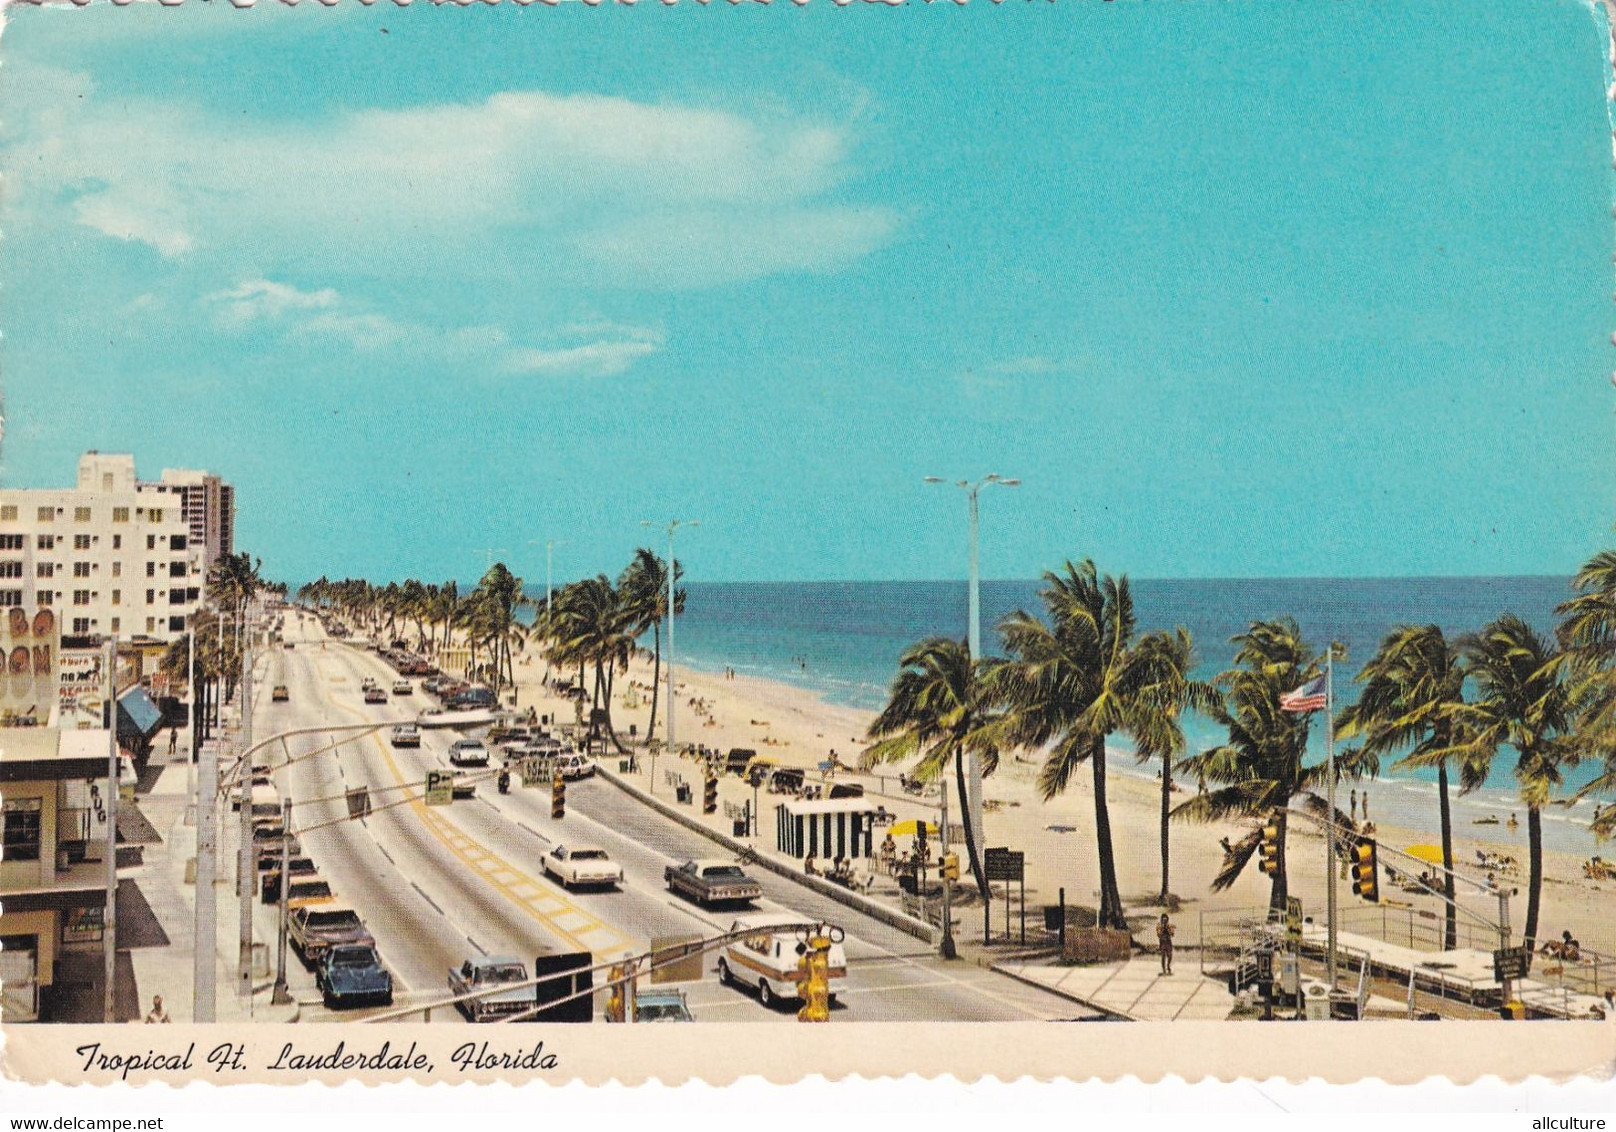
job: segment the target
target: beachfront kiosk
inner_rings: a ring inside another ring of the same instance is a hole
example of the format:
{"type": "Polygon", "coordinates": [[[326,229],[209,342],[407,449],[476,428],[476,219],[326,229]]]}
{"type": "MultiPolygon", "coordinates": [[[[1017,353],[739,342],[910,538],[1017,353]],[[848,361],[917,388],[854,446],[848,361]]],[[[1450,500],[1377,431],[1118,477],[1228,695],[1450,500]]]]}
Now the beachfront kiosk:
{"type": "Polygon", "coordinates": [[[825,861],[837,858],[868,858],[874,855],[873,828],[875,809],[863,797],[810,800],[792,799],[780,804],[776,811],[777,849],[799,860],[810,854],[825,861]]]}

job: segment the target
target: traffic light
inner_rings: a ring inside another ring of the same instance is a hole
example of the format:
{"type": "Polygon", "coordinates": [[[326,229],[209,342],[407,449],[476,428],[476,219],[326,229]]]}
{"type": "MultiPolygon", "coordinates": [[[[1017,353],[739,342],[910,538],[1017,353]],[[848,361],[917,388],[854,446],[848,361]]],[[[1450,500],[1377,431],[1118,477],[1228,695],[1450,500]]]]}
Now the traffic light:
{"type": "Polygon", "coordinates": [[[625,971],[621,965],[614,965],[609,970],[608,979],[609,985],[604,1015],[607,1022],[621,1023],[626,1021],[625,971]]]}
{"type": "Polygon", "coordinates": [[[718,779],[709,771],[704,782],[704,790],[702,812],[706,814],[713,814],[717,812],[718,804],[718,779]]]}
{"type": "Polygon", "coordinates": [[[799,1022],[825,1022],[829,1020],[829,953],[831,941],[820,927],[810,934],[799,964],[798,976],[802,1005],[798,1013],[799,1022]]]}
{"type": "Polygon", "coordinates": [[[1271,875],[1277,875],[1280,870],[1280,828],[1276,819],[1264,823],[1261,831],[1260,856],[1259,866],[1262,872],[1271,875]]]}
{"type": "Polygon", "coordinates": [[[565,814],[565,800],[566,782],[558,770],[552,777],[552,818],[558,820],[563,818],[565,814]]]}
{"type": "Polygon", "coordinates": [[[1350,869],[1354,893],[1372,902],[1378,902],[1378,870],[1376,842],[1370,838],[1359,838],[1350,849],[1350,869]]]}
{"type": "Polygon", "coordinates": [[[941,871],[943,879],[957,882],[960,878],[959,856],[954,853],[946,853],[942,859],[941,871]]]}

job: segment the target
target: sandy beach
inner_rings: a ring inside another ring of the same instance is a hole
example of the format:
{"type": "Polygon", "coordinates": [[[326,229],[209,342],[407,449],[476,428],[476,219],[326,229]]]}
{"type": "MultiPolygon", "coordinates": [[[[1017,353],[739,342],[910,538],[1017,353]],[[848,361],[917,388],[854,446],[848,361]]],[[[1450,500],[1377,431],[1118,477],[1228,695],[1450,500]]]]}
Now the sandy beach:
{"type": "MultiPolygon", "coordinates": [[[[873,713],[826,702],[815,692],[766,679],[679,667],[676,740],[715,748],[750,747],[786,766],[814,767],[833,753],[843,763],[856,764],[873,713]]],[[[985,785],[985,843],[1027,852],[1029,918],[1043,904],[1054,903],[1063,886],[1069,903],[1091,906],[1098,900],[1091,776],[1083,769],[1066,795],[1044,802],[1036,790],[1037,758],[1025,754],[1008,757],[985,785]]],[[[1140,766],[1130,753],[1114,749],[1109,760],[1108,792],[1120,887],[1131,918],[1156,914],[1152,903],[1160,888],[1160,788],[1152,766],[1140,766]]],[[[1200,912],[1265,908],[1271,885],[1252,863],[1231,889],[1215,894],[1209,888],[1223,857],[1219,839],[1244,836],[1246,823],[1189,824],[1175,821],[1171,827],[1171,891],[1181,899],[1176,917],[1181,945],[1193,945],[1200,937],[1200,912]]],[[[1546,850],[1539,938],[1556,938],[1567,929],[1588,949],[1616,954],[1616,882],[1593,883],[1582,876],[1583,855],[1546,850]]],[[[1455,825],[1455,859],[1460,867],[1476,860],[1476,850],[1515,857],[1521,869],[1502,877],[1520,888],[1509,909],[1517,933],[1526,913],[1526,833],[1523,810],[1520,827],[1455,825]]],[[[1379,908],[1353,895],[1345,881],[1337,889],[1348,927],[1354,919],[1415,923],[1417,930],[1441,930],[1440,904],[1433,896],[1402,892],[1383,878],[1379,908]]],[[[1322,919],[1326,901],[1324,836],[1299,820],[1291,822],[1288,862],[1291,894],[1302,898],[1305,915],[1322,919]]],[[[651,661],[637,656],[627,675],[618,674],[613,720],[625,737],[631,723],[643,737],[650,712],[651,661]]],[[[1378,840],[1397,849],[1436,842],[1436,796],[1431,792],[1429,828],[1419,829],[1382,820],[1381,800],[1390,797],[1395,785],[1370,782],[1378,840]]],[[[544,661],[532,654],[517,661],[520,702],[571,717],[572,706],[543,690],[544,661]]],[[[896,788],[894,766],[885,785],[864,778],[901,816],[919,816],[922,808],[896,788]]],[[[1497,900],[1460,892],[1461,905],[1495,920],[1497,900]]],[[[665,674],[656,735],[665,736],[665,674]]],[[[1467,923],[1481,941],[1485,931],[1461,913],[1461,944],[1467,923]]],[[[1409,802],[1400,800],[1396,813],[1408,814],[1409,802]]],[[[1346,809],[1348,785],[1339,802],[1346,809]]]]}

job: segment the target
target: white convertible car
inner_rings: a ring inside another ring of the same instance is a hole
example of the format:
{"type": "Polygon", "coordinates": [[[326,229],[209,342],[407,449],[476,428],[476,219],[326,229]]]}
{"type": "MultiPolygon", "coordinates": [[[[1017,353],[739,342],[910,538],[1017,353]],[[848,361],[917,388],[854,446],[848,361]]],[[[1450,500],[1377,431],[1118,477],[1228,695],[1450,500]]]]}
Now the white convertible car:
{"type": "Polygon", "coordinates": [[[541,860],[545,873],[569,889],[578,886],[590,886],[623,885],[624,871],[620,865],[612,861],[604,850],[591,847],[569,847],[558,845],[541,860]]]}

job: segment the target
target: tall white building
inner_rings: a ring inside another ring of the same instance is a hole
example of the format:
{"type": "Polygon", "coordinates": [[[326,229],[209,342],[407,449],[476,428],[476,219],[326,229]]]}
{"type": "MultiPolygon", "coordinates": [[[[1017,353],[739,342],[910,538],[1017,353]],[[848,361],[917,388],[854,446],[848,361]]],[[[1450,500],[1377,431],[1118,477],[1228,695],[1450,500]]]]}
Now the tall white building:
{"type": "Polygon", "coordinates": [[[192,528],[180,495],[143,490],[136,478],[132,455],[89,452],[80,459],[76,489],[0,489],[0,607],[55,608],[65,635],[117,635],[127,640],[143,637],[166,642],[183,635],[200,603],[206,568],[205,548],[193,545],[192,528]]]}
{"type": "Polygon", "coordinates": [[[210,567],[222,556],[233,554],[234,506],[234,488],[217,476],[204,471],[184,469],[164,469],[158,482],[138,482],[138,489],[145,492],[166,493],[177,497],[189,527],[191,545],[203,551],[205,566],[210,567]]]}

